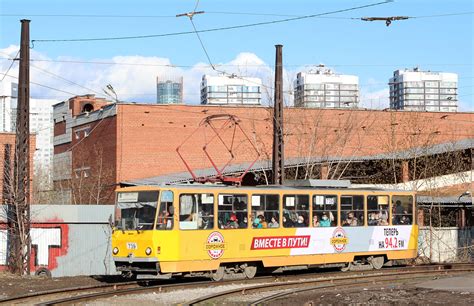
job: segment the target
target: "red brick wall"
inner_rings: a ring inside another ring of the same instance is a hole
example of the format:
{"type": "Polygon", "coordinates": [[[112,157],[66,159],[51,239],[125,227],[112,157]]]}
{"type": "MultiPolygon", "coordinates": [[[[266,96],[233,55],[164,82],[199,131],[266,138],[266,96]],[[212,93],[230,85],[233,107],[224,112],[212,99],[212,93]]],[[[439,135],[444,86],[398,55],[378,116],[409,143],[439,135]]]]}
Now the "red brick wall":
{"type": "MultiPolygon", "coordinates": [[[[284,122],[285,138],[285,158],[314,156],[333,157],[346,156],[360,156],[404,150],[415,147],[425,146],[474,137],[474,113],[443,113],[352,110],[330,110],[291,108],[285,110],[284,122]]],[[[121,104],[118,107],[117,132],[117,181],[123,181],[185,171],[184,165],[176,153],[176,148],[197,129],[202,119],[211,114],[228,113],[238,116],[241,120],[241,125],[250,138],[254,140],[261,153],[261,159],[270,159],[272,142],[272,110],[264,107],[235,107],[168,105],[147,105],[121,104]]],[[[182,149],[190,162],[196,168],[210,168],[201,150],[203,143],[213,135],[208,128],[205,133],[196,133],[182,149]]],[[[251,161],[251,151],[240,133],[236,138],[235,142],[241,145],[239,153],[232,163],[251,161]]],[[[216,161],[222,164],[227,161],[228,155],[224,147],[213,142],[209,147],[216,161]]]]}
{"type": "Polygon", "coordinates": [[[110,102],[102,98],[96,98],[95,95],[85,95],[83,96],[76,96],[70,99],[69,100],[69,107],[72,111],[72,115],[75,116],[79,115],[79,114],[83,113],[83,109],[86,104],[89,104],[93,106],[93,110],[91,111],[95,111],[99,109],[103,106],[110,103],[110,102]]]}
{"type": "Polygon", "coordinates": [[[66,123],[65,121],[61,121],[54,124],[54,136],[56,136],[61,135],[66,133],[66,123]]]}
{"type": "MultiPolygon", "coordinates": [[[[4,178],[5,162],[5,145],[10,143],[10,159],[11,163],[10,167],[11,171],[11,179],[13,179],[14,160],[15,144],[15,133],[0,133],[0,203],[4,204],[3,203],[4,199],[3,198],[4,178]]],[[[30,195],[31,195],[33,184],[33,172],[34,168],[33,161],[33,157],[35,150],[36,146],[35,141],[35,136],[30,134],[30,195]]]]}
{"type": "Polygon", "coordinates": [[[117,130],[116,117],[114,116],[73,128],[72,133],[73,136],[71,145],[72,151],[72,184],[75,184],[73,189],[76,197],[73,201],[77,203],[87,204],[102,203],[113,203],[116,178],[116,173],[115,169],[116,161],[116,134],[117,130]],[[78,178],[76,175],[77,169],[84,169],[88,167],[87,173],[87,177],[82,176],[78,178]],[[83,128],[89,126],[89,135],[85,137],[85,131],[83,128]],[[76,140],[75,133],[78,129],[80,138],[76,140]],[[102,186],[100,193],[96,186],[102,186]]]}

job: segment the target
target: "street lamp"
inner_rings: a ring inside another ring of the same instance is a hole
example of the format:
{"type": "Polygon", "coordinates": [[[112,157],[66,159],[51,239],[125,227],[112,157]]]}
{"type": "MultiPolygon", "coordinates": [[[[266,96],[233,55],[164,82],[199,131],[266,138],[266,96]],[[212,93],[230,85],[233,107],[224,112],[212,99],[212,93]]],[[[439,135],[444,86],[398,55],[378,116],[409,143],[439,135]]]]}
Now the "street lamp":
{"type": "Polygon", "coordinates": [[[103,89],[104,93],[106,93],[106,94],[114,99],[117,104],[119,102],[117,94],[114,89],[112,85],[111,84],[107,84],[106,87],[106,89],[103,89]],[[110,94],[111,92],[113,95],[113,96],[110,94]]]}

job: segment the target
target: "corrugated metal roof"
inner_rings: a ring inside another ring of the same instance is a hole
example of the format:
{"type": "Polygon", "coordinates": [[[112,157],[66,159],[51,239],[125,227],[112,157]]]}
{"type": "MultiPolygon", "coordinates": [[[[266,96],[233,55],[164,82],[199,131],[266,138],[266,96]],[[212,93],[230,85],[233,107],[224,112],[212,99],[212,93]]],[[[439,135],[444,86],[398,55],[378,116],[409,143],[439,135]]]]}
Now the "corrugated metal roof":
{"type": "MultiPolygon", "coordinates": [[[[461,140],[447,143],[437,144],[432,146],[417,148],[395,152],[383,153],[374,155],[362,156],[333,157],[289,158],[285,159],[285,166],[292,167],[300,165],[315,164],[326,162],[361,162],[370,160],[403,159],[408,159],[421,156],[425,156],[474,148],[474,138],[469,138],[461,140]]],[[[178,173],[170,174],[165,175],[121,182],[122,185],[155,185],[180,183],[192,181],[192,175],[188,172],[182,172],[178,173]]],[[[225,174],[229,175],[243,172],[249,167],[250,163],[230,164],[226,169],[225,174]]],[[[248,171],[257,171],[270,170],[272,166],[271,160],[262,160],[256,162],[248,171]]],[[[197,177],[210,177],[216,174],[213,168],[194,170],[197,177]]]]}
{"type": "Polygon", "coordinates": [[[450,196],[442,197],[421,196],[417,196],[417,203],[422,204],[430,204],[434,203],[447,204],[473,204],[473,200],[471,196],[455,197],[450,196]]]}

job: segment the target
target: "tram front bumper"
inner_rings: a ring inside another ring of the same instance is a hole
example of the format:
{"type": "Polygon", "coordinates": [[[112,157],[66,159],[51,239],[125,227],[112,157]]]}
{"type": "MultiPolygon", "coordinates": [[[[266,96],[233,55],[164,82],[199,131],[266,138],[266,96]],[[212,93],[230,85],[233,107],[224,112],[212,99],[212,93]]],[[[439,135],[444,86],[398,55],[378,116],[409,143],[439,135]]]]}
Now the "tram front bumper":
{"type": "Polygon", "coordinates": [[[137,257],[130,256],[126,257],[113,257],[117,272],[125,272],[146,273],[153,272],[155,273],[160,271],[160,266],[158,258],[143,258],[137,257]]]}

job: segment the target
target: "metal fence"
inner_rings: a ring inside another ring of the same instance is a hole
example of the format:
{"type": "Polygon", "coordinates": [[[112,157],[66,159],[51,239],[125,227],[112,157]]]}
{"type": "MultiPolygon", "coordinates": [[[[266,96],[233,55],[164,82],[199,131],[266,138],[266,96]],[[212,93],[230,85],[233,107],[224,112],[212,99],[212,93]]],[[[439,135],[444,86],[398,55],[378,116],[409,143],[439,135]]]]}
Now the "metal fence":
{"type": "MultiPolygon", "coordinates": [[[[31,205],[31,240],[32,244],[31,253],[31,269],[32,273],[48,268],[52,276],[102,275],[115,274],[115,268],[112,260],[110,243],[111,229],[108,221],[114,210],[113,205],[31,205]]],[[[2,205],[0,209],[0,269],[6,269],[9,239],[7,232],[6,206],[2,205]]]]}

